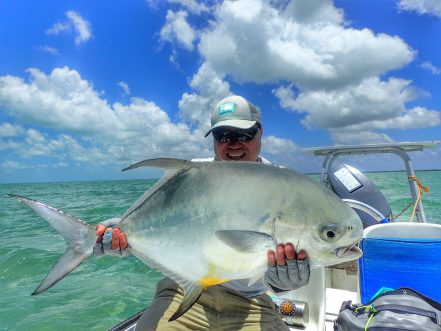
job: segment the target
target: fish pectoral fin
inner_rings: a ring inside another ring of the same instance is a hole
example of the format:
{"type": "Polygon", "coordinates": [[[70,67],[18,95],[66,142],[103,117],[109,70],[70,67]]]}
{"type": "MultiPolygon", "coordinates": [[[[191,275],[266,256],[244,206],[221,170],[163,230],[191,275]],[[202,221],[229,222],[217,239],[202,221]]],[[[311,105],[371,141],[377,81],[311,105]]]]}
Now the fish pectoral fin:
{"type": "Polygon", "coordinates": [[[175,313],[170,317],[169,322],[173,321],[177,319],[190,309],[196,302],[200,297],[206,289],[206,288],[200,286],[194,283],[189,283],[185,285],[182,285],[184,291],[184,295],[181,303],[179,307],[175,313]]]}
{"type": "Polygon", "coordinates": [[[255,231],[237,230],[221,230],[215,232],[216,236],[226,244],[232,248],[239,252],[246,253],[255,253],[261,251],[265,249],[274,249],[275,245],[275,241],[273,237],[265,233],[255,231]]]}

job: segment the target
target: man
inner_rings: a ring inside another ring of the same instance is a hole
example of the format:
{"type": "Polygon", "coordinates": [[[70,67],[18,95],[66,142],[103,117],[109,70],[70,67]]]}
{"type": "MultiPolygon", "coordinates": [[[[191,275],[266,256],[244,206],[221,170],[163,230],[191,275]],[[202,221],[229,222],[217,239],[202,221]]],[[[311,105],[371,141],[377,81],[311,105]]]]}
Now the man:
{"type": "MultiPolygon", "coordinates": [[[[302,251],[297,253],[292,243],[278,245],[275,251],[268,251],[268,269],[263,279],[249,286],[249,279],[235,280],[219,285],[209,287],[190,310],[173,322],[167,321],[178,308],[182,299],[183,293],[175,281],[166,278],[158,283],[156,294],[151,306],[142,314],[135,330],[288,330],[275,309],[273,302],[265,292],[270,290],[276,293],[296,289],[307,284],[309,280],[309,264],[306,252],[302,251]]],[[[242,97],[238,96],[230,96],[220,101],[216,106],[211,117],[211,129],[205,134],[205,138],[211,133],[213,137],[215,160],[260,162],[270,163],[259,155],[263,130],[260,114],[255,106],[242,97]]],[[[127,246],[125,235],[116,226],[112,231],[106,227],[118,225],[114,219],[97,226],[98,244],[98,252],[103,251],[107,254],[125,255],[127,246]]],[[[195,160],[193,161],[208,161],[213,159],[195,160]]]]}

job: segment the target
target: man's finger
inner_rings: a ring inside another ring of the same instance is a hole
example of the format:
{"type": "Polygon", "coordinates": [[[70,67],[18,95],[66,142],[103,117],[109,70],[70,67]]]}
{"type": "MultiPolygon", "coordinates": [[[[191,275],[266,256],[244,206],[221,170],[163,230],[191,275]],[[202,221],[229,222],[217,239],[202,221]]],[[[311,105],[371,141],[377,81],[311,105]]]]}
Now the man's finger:
{"type": "Polygon", "coordinates": [[[272,251],[268,251],[267,255],[268,263],[269,266],[274,266],[272,267],[276,266],[277,263],[276,258],[276,254],[275,252],[271,250],[272,251]]]}
{"type": "Polygon", "coordinates": [[[285,244],[278,244],[276,250],[276,255],[277,265],[282,266],[286,265],[285,244]]]}
{"type": "Polygon", "coordinates": [[[99,223],[96,227],[96,233],[98,236],[102,236],[105,232],[106,228],[106,226],[104,226],[104,225],[100,223],[100,225],[99,223]]]}
{"type": "Polygon", "coordinates": [[[297,254],[297,258],[300,260],[305,260],[307,257],[307,253],[303,250],[302,250],[297,254]]]}
{"type": "Polygon", "coordinates": [[[124,233],[122,231],[119,235],[119,242],[121,250],[125,250],[128,246],[127,239],[124,233]]]}
{"type": "Polygon", "coordinates": [[[111,245],[112,250],[116,250],[120,248],[119,236],[121,233],[119,229],[118,228],[114,228],[112,234],[112,247],[111,245]]]}
{"type": "Polygon", "coordinates": [[[287,243],[285,246],[285,255],[287,260],[292,260],[296,259],[296,252],[294,247],[292,243],[287,243]]]}

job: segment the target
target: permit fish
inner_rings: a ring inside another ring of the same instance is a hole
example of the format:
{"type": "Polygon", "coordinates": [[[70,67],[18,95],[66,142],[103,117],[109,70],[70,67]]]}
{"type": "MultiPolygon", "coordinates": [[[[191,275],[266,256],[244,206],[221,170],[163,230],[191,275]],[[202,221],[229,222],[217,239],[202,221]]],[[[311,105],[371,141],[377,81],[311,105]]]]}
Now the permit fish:
{"type": "MultiPolygon", "coordinates": [[[[331,265],[357,259],[362,255],[356,244],[361,240],[363,228],[358,215],[332,192],[304,175],[289,169],[255,162],[233,162],[229,161],[193,162],[185,160],[160,158],[142,161],[122,170],[144,167],[162,168],[166,173],[158,182],[142,195],[122,216],[119,226],[126,234],[129,251],[146,264],[176,281],[184,291],[184,298],[180,306],[170,319],[176,319],[187,311],[208,287],[237,279],[250,279],[250,285],[261,277],[267,269],[267,250],[275,250],[277,243],[293,243],[297,251],[306,250],[310,259],[311,267],[331,265]]],[[[64,254],[33,293],[38,294],[48,289],[73,270],[92,254],[96,239],[95,227],[61,211],[37,201],[17,195],[11,195],[28,206],[41,216],[65,238],[68,247],[64,254]]]]}

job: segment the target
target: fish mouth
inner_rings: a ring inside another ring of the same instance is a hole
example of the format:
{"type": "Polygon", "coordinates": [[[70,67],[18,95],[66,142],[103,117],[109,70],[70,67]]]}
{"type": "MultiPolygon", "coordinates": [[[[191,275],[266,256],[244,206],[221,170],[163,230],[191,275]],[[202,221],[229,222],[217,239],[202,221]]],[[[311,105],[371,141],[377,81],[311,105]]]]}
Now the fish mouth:
{"type": "Polygon", "coordinates": [[[343,247],[338,248],[336,251],[336,256],[339,258],[356,258],[360,257],[362,253],[361,249],[356,245],[358,244],[354,244],[354,245],[343,247]]]}

